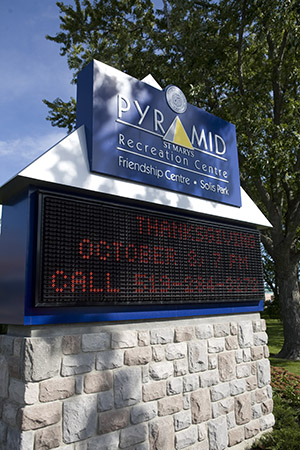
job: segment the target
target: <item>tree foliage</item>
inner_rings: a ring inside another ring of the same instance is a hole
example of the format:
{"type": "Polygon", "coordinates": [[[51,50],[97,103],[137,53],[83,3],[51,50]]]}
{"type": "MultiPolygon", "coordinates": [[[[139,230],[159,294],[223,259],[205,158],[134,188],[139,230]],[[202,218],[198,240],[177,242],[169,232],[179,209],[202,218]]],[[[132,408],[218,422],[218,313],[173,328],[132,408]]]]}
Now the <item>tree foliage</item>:
{"type": "MultiPolygon", "coordinates": [[[[49,39],[59,44],[62,56],[66,56],[75,82],[77,73],[93,58],[109,64],[138,78],[151,73],[163,87],[174,83],[185,92],[189,102],[234,123],[237,129],[241,179],[244,187],[268,217],[273,226],[271,230],[262,232],[262,241],[274,263],[285,332],[285,344],[283,356],[300,359],[300,298],[298,280],[298,268],[300,256],[300,126],[300,3],[295,0],[164,0],[160,9],[156,10],[150,0],[127,1],[75,0],[75,7],[57,3],[60,10],[61,32],[49,39]],[[291,325],[297,330],[291,337],[291,325]]],[[[50,106],[50,120],[56,125],[70,127],[73,122],[74,100],[65,103],[57,98],[50,106]]]]}

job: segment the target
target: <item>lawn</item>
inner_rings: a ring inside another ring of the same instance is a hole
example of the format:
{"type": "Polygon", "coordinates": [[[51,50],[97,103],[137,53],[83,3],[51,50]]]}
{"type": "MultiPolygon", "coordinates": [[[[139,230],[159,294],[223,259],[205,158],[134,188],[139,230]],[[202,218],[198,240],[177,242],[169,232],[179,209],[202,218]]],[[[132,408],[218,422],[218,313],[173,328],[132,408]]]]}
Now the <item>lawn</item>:
{"type": "Polygon", "coordinates": [[[283,343],[283,329],[281,321],[278,319],[267,319],[267,331],[269,338],[270,361],[272,366],[284,368],[290,372],[295,374],[300,375],[300,361],[291,361],[283,359],[278,358],[277,359],[275,355],[281,350],[283,343]]]}

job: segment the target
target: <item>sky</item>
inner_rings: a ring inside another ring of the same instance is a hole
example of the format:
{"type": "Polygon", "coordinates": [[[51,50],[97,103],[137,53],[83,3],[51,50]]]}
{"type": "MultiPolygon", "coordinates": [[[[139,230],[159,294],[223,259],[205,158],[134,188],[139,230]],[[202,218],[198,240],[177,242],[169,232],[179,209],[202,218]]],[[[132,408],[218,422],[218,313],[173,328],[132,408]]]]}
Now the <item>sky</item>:
{"type": "MultiPolygon", "coordinates": [[[[48,109],[42,101],[44,98],[51,101],[58,97],[68,101],[71,96],[76,97],[76,86],[70,84],[71,74],[67,65],[66,58],[59,55],[59,45],[45,39],[46,34],[55,35],[59,30],[59,9],[56,5],[56,0],[0,0],[0,187],[36,158],[54,145],[67,134],[67,130],[51,126],[50,122],[46,120],[48,109]]],[[[72,4],[72,0],[68,0],[64,3],[72,4]]]]}

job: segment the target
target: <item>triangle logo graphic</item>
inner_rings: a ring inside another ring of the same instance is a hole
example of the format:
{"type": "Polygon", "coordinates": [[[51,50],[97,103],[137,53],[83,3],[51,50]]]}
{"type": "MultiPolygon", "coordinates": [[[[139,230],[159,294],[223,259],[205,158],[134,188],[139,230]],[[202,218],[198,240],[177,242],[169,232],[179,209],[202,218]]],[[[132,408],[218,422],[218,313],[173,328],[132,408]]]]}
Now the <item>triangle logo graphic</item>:
{"type": "Polygon", "coordinates": [[[187,134],[178,116],[173,120],[171,124],[164,137],[164,140],[166,140],[173,143],[184,147],[189,149],[193,149],[193,147],[187,134]]]}

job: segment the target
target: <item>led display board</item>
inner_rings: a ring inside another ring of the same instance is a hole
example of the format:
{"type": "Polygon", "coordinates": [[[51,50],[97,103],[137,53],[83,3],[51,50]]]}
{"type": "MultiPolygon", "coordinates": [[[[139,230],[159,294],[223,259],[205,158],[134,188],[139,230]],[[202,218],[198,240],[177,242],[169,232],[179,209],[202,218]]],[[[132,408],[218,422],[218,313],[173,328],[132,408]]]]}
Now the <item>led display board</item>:
{"type": "Polygon", "coordinates": [[[35,304],[39,307],[62,306],[173,304],[214,304],[222,302],[259,302],[264,295],[259,233],[256,229],[211,221],[181,214],[172,215],[159,210],[63,195],[39,193],[39,218],[37,238],[36,277],[37,282],[35,304]]]}
{"type": "Polygon", "coordinates": [[[77,126],[85,125],[90,168],[93,172],[120,178],[195,196],[239,207],[241,206],[239,173],[235,126],[188,103],[182,91],[175,86],[169,86],[163,91],[97,61],[93,61],[78,75],[77,94],[77,126]]]}

